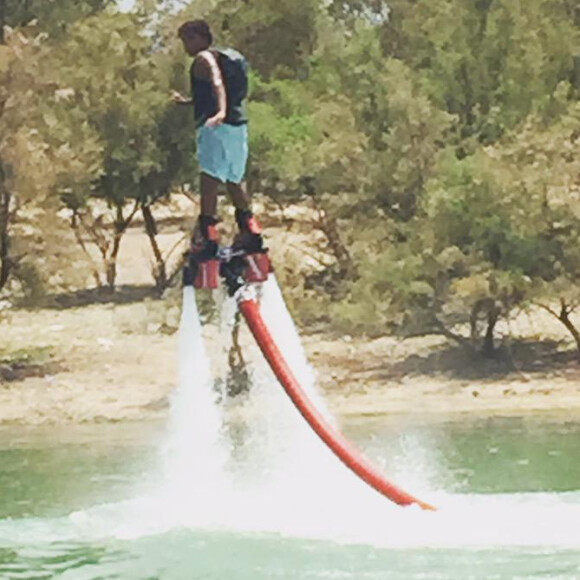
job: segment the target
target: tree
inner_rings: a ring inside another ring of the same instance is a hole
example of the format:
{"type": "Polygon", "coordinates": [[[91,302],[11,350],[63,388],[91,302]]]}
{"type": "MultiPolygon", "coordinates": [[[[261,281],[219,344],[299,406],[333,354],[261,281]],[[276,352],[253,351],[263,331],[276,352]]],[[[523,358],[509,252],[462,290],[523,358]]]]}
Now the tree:
{"type": "Polygon", "coordinates": [[[374,24],[386,22],[390,17],[390,2],[388,3],[384,0],[331,0],[328,4],[327,8],[330,15],[337,20],[344,21],[352,25],[358,21],[366,21],[374,24]]]}
{"type": "Polygon", "coordinates": [[[539,260],[534,256],[536,266],[530,273],[534,289],[528,301],[538,304],[562,323],[572,336],[580,352],[580,334],[571,316],[577,308],[580,297],[578,286],[580,279],[580,185],[577,178],[580,173],[580,159],[576,151],[579,138],[578,125],[580,118],[580,108],[577,102],[568,100],[570,86],[563,82],[551,99],[547,101],[543,110],[528,119],[524,126],[516,133],[512,134],[498,153],[502,163],[513,168],[514,178],[520,182],[526,194],[526,201],[535,200],[536,213],[531,221],[529,207],[525,212],[525,219],[532,223],[543,251],[548,251],[547,259],[539,260]]]}
{"type": "Polygon", "coordinates": [[[13,28],[26,26],[33,22],[37,22],[38,27],[43,31],[58,35],[66,30],[67,25],[77,20],[91,15],[103,10],[106,6],[114,4],[114,0],[82,0],[72,3],[68,0],[52,0],[48,2],[44,0],[0,0],[0,25],[6,25],[13,28]]]}
{"type": "Polygon", "coordinates": [[[292,0],[255,0],[251,2],[240,2],[236,0],[221,0],[216,6],[208,11],[207,17],[220,42],[234,46],[247,56],[252,67],[266,80],[273,77],[296,78],[305,78],[308,73],[308,61],[316,42],[317,18],[321,12],[321,3],[317,0],[303,0],[299,3],[292,0]]]}
{"type": "Polygon", "coordinates": [[[77,228],[79,241],[86,237],[97,246],[102,258],[106,285],[114,289],[117,271],[117,259],[122,239],[137,213],[142,212],[157,261],[156,281],[161,287],[167,279],[162,258],[155,243],[155,224],[150,208],[157,200],[169,194],[173,181],[185,164],[187,152],[184,144],[187,133],[179,112],[168,100],[171,69],[166,69],[167,54],[155,50],[152,39],[143,32],[137,15],[116,15],[104,13],[78,23],[70,28],[69,35],[55,56],[58,63],[59,83],[74,93],[69,103],[98,136],[103,148],[103,162],[99,177],[86,188],[84,184],[70,184],[63,199],[73,213],[73,227],[77,228]]]}
{"type": "Polygon", "coordinates": [[[396,46],[392,50],[422,77],[425,87],[441,108],[459,116],[459,139],[473,135],[487,143],[495,141],[527,116],[538,102],[554,91],[560,81],[569,80],[574,73],[574,61],[578,32],[566,2],[561,0],[534,0],[523,4],[502,0],[448,0],[436,3],[422,0],[412,3],[401,0],[390,2],[391,14],[383,27],[396,46]]]}
{"type": "MultiPolygon", "coordinates": [[[[41,37],[14,32],[7,39],[7,44],[0,47],[0,165],[0,288],[5,287],[11,279],[22,284],[24,289],[37,290],[41,280],[51,280],[57,285],[62,284],[63,261],[75,263],[69,247],[62,241],[67,236],[62,232],[63,220],[58,214],[59,204],[55,187],[59,175],[72,174],[78,169],[82,153],[74,152],[60,140],[47,140],[54,117],[51,111],[52,103],[60,98],[54,83],[47,79],[43,69],[49,50],[41,37]]],[[[83,173],[88,173],[87,166],[81,163],[83,173]]],[[[77,135],[83,134],[82,127],[78,127],[77,135]]],[[[96,157],[93,149],[87,154],[96,157]]]]}

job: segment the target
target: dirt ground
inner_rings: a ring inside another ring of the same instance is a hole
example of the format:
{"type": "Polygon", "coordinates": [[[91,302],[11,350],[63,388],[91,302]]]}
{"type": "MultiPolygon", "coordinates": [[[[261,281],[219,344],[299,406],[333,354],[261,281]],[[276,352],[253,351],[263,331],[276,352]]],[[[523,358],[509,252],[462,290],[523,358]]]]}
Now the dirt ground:
{"type": "MultiPolygon", "coordinates": [[[[132,292],[120,292],[114,300],[77,306],[63,302],[41,309],[9,309],[0,320],[0,424],[39,424],[106,421],[128,421],[162,417],[167,413],[169,397],[177,382],[177,336],[174,332],[180,316],[179,291],[161,300],[146,296],[146,291],[134,288],[132,292]]],[[[353,415],[400,414],[440,417],[461,414],[519,415],[544,412],[580,415],[580,368],[565,332],[546,315],[539,313],[532,318],[522,316],[501,332],[510,337],[526,337],[526,341],[515,341],[503,359],[483,362],[435,337],[401,341],[391,338],[369,339],[311,334],[303,336],[304,346],[330,410],[340,416],[353,415]]],[[[140,229],[130,230],[123,243],[119,267],[119,284],[149,284],[151,255],[145,238],[140,229]]],[[[179,242],[183,234],[176,229],[164,233],[163,244],[167,247],[179,242]]]]}

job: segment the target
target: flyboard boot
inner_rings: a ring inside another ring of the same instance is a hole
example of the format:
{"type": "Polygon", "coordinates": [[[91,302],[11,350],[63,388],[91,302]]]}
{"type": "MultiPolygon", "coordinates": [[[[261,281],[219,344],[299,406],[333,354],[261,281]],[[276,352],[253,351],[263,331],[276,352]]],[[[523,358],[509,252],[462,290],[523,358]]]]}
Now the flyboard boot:
{"type": "Polygon", "coordinates": [[[210,216],[200,215],[192,236],[190,249],[188,255],[186,270],[184,274],[196,289],[208,288],[209,289],[216,289],[219,285],[219,271],[217,219],[210,216]]]}
{"type": "Polygon", "coordinates": [[[235,213],[235,217],[239,232],[234,241],[233,250],[244,251],[245,267],[242,276],[246,282],[263,282],[267,280],[269,274],[272,270],[271,263],[268,256],[268,249],[264,247],[263,242],[261,225],[250,210],[244,210],[236,209],[235,213]]]}

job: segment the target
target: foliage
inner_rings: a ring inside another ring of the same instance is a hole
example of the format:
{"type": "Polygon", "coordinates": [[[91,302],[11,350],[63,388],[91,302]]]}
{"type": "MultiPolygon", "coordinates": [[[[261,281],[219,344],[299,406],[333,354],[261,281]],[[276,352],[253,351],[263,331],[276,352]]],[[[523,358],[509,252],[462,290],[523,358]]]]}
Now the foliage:
{"type": "Polygon", "coordinates": [[[92,167],[80,162],[82,155],[96,155],[90,138],[82,147],[73,150],[72,143],[64,140],[44,138],[54,127],[54,102],[60,98],[53,84],[42,74],[46,50],[42,36],[28,36],[15,32],[8,39],[8,43],[0,48],[0,75],[2,79],[0,91],[0,217],[0,261],[1,265],[0,290],[12,279],[14,291],[34,292],[40,290],[42,285],[49,282],[57,287],[62,287],[75,278],[72,273],[78,260],[73,244],[62,243],[67,239],[58,199],[55,194],[57,181],[60,175],[81,175],[84,180],[92,167]]]}
{"type": "Polygon", "coordinates": [[[168,64],[168,54],[154,52],[151,39],[141,31],[137,17],[133,15],[100,14],[73,26],[67,39],[54,57],[59,64],[59,83],[70,92],[68,116],[72,108],[77,117],[96,134],[103,150],[99,176],[88,185],[78,180],[64,184],[63,199],[73,214],[73,227],[80,228],[79,239],[86,237],[97,245],[102,256],[107,286],[114,287],[116,275],[116,261],[123,235],[140,209],[145,211],[146,220],[150,220],[149,206],[168,194],[178,174],[188,167],[186,146],[188,135],[183,122],[183,112],[168,101],[171,68],[168,64]]]}
{"type": "Polygon", "coordinates": [[[480,139],[486,142],[493,141],[526,117],[540,101],[552,93],[560,81],[569,79],[573,73],[574,45],[579,34],[566,4],[560,0],[534,0],[523,5],[508,0],[468,2],[464,0],[450,0],[442,3],[419,2],[411,8],[407,3],[399,2],[392,10],[402,12],[401,30],[405,39],[404,58],[416,70],[420,70],[427,88],[441,106],[461,117],[461,135],[477,134],[480,139]],[[450,26],[450,22],[459,22],[459,26],[450,26]]]}
{"type": "Polygon", "coordinates": [[[3,0],[2,8],[3,24],[12,27],[21,27],[36,21],[42,30],[58,33],[65,30],[67,24],[100,11],[108,5],[112,4],[114,0],[83,0],[72,3],[68,0],[21,0],[3,0]]]}
{"type": "Polygon", "coordinates": [[[80,245],[100,248],[103,266],[93,266],[98,284],[114,285],[119,244],[136,213],[142,212],[154,248],[156,228],[150,207],[198,178],[191,153],[193,124],[190,111],[169,105],[169,88],[186,90],[188,64],[174,33],[185,18],[206,17],[221,43],[235,46],[248,56],[251,66],[249,186],[271,206],[284,211],[299,205],[313,245],[308,250],[326,258],[297,278],[284,268],[281,277],[293,281],[286,297],[307,322],[329,321],[348,332],[414,334],[434,331],[493,353],[497,320],[533,303],[542,303],[570,323],[578,296],[580,209],[578,142],[580,66],[576,52],[579,30],[577,7],[568,0],[441,0],[330,0],[191,1],[176,15],[154,0],[141,0],[135,13],[122,16],[105,0],[76,3],[74,9],[62,0],[21,4],[5,0],[4,22],[17,27],[37,17],[38,24],[10,33],[0,51],[0,248],[5,280],[33,279],[38,272],[57,271],[68,279],[63,263],[74,263],[63,251],[55,252],[50,237],[69,235],[61,217],[67,216],[80,245]]]}

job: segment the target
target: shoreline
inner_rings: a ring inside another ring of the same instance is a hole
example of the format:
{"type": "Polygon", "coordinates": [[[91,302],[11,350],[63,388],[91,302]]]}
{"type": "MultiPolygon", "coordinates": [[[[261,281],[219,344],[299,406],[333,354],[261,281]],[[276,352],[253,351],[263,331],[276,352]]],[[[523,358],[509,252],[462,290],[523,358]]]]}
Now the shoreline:
{"type": "MultiPolygon", "coordinates": [[[[66,425],[78,423],[128,422],[164,419],[168,414],[170,397],[178,382],[178,335],[172,332],[178,326],[181,310],[177,300],[173,306],[166,301],[144,301],[127,304],[101,304],[63,309],[14,310],[1,322],[0,353],[43,352],[44,372],[17,380],[3,380],[0,372],[0,425],[66,425]]],[[[452,352],[440,337],[427,337],[412,341],[401,341],[387,337],[373,339],[307,334],[302,337],[305,354],[316,374],[318,388],[330,412],[338,418],[379,417],[418,421],[444,420],[470,416],[519,416],[561,414],[580,417],[580,365],[569,356],[564,363],[547,364],[532,357],[528,365],[521,364],[516,371],[485,376],[489,369],[465,358],[463,353],[452,352]],[[436,372],[442,367],[448,372],[436,372]]],[[[203,329],[208,350],[222,370],[227,356],[218,329],[210,325],[203,329]]],[[[261,355],[246,328],[240,335],[244,352],[252,360],[261,355]]]]}
{"type": "MultiPolygon", "coordinates": [[[[346,358],[340,367],[334,359],[331,367],[321,363],[319,356],[312,353],[312,346],[317,341],[310,338],[305,350],[317,377],[317,385],[330,412],[339,419],[368,418],[421,421],[457,420],[466,417],[515,417],[537,415],[565,415],[569,417],[580,417],[580,383],[576,369],[562,376],[535,376],[527,379],[508,377],[492,380],[459,380],[441,376],[413,375],[394,380],[381,380],[380,370],[367,372],[364,380],[348,370],[352,360],[346,358]]],[[[109,351],[95,352],[91,361],[87,361],[89,368],[73,369],[44,377],[30,377],[20,381],[0,384],[0,426],[21,425],[35,426],[98,423],[117,423],[166,419],[169,413],[169,399],[177,384],[177,357],[167,352],[176,342],[175,336],[158,340],[137,341],[142,347],[147,343],[147,354],[128,361],[115,359],[105,363],[109,351]],[[157,372],[151,372],[149,365],[156,367],[157,372]]]]}

